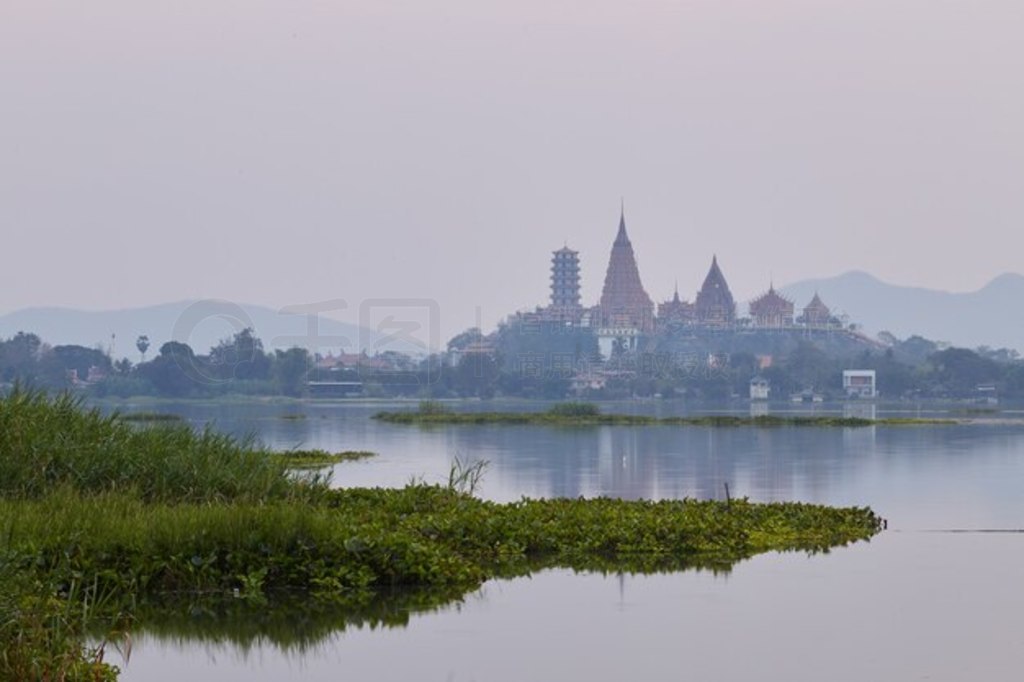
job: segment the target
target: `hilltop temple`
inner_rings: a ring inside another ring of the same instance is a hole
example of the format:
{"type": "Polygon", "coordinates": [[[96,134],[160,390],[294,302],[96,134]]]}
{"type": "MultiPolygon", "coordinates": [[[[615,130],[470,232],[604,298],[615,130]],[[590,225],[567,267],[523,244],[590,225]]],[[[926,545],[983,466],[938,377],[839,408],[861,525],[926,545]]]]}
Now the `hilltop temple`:
{"type": "Polygon", "coordinates": [[[578,328],[592,328],[597,335],[602,355],[606,356],[614,348],[630,350],[638,347],[641,337],[680,330],[723,332],[742,329],[767,331],[808,330],[833,330],[842,328],[843,324],[817,294],[796,318],[795,303],[776,291],[772,282],[767,292],[749,302],[749,317],[739,317],[736,302],[715,255],[701,287],[692,303],[680,297],[677,284],[672,299],[659,304],[655,316],[655,306],[643,286],[635,254],[627,232],[623,209],[612,246],[600,299],[596,306],[586,307],[581,302],[580,274],[581,270],[579,253],[566,246],[552,253],[550,283],[550,304],[531,313],[520,313],[521,321],[551,323],[578,328]]]}

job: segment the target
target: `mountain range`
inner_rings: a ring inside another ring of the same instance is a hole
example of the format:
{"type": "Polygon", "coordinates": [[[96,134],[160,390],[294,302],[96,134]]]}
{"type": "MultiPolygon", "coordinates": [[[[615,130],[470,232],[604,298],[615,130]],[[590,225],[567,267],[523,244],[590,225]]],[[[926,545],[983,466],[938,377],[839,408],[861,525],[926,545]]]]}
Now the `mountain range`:
{"type": "Polygon", "coordinates": [[[1024,275],[1009,273],[998,276],[985,286],[975,292],[959,293],[888,284],[865,272],[853,271],[831,278],[801,281],[781,288],[780,292],[796,304],[798,314],[817,292],[834,313],[848,316],[849,322],[861,325],[864,332],[872,336],[885,330],[902,339],[915,335],[964,347],[973,348],[984,345],[996,348],[1007,347],[1024,353],[1024,317],[1021,304],[1024,300],[1024,275]]]}
{"type": "MultiPolygon", "coordinates": [[[[804,280],[780,288],[780,292],[796,304],[797,315],[817,292],[834,314],[841,315],[871,336],[886,330],[901,339],[916,335],[969,348],[985,345],[995,348],[1005,347],[1024,352],[1024,274],[1003,274],[976,292],[958,293],[888,284],[867,273],[856,271],[829,278],[804,280]]],[[[115,357],[136,356],[135,339],[145,333],[156,351],[167,340],[183,341],[202,353],[242,328],[251,326],[268,350],[306,344],[301,340],[308,334],[308,318],[257,305],[241,305],[212,301],[182,301],[139,308],[105,311],[85,311],[66,308],[28,308],[0,316],[0,339],[9,337],[20,331],[34,332],[51,345],[70,344],[109,348],[113,342],[115,357]]],[[[320,315],[318,319],[319,347],[343,349],[347,352],[390,350],[416,353],[425,350],[414,342],[397,340],[388,334],[320,315]]],[[[746,315],[746,303],[739,304],[739,314],[746,315]]],[[[388,330],[386,319],[377,329],[388,330]]]]}

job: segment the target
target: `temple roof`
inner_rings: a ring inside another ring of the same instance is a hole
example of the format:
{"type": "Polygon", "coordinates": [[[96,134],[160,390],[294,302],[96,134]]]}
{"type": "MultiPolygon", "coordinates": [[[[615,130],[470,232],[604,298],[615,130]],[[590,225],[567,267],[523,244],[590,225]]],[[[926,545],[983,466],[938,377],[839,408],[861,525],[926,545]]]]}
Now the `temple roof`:
{"type": "Polygon", "coordinates": [[[825,315],[830,315],[830,308],[822,301],[818,293],[816,292],[811,302],[806,306],[804,310],[807,311],[821,312],[825,315]]]}
{"type": "Polygon", "coordinates": [[[728,285],[722,272],[717,262],[717,257],[715,254],[710,268],[701,289],[701,293],[710,293],[717,290],[723,291],[731,297],[728,285]]]}
{"type": "Polygon", "coordinates": [[[793,302],[781,295],[777,293],[772,284],[766,293],[751,301],[750,306],[751,312],[755,314],[759,311],[782,310],[792,311],[794,307],[793,302]]]}
{"type": "Polygon", "coordinates": [[[730,322],[735,318],[735,303],[724,276],[717,262],[717,256],[715,256],[701,289],[697,294],[696,303],[698,316],[702,319],[730,322]]]}

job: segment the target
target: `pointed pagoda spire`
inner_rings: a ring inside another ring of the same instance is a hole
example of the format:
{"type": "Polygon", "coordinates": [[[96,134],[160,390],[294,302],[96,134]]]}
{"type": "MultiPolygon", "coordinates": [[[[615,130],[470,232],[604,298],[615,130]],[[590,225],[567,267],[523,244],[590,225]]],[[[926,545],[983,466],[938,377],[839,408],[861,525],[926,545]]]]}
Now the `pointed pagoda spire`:
{"type": "Polygon", "coordinates": [[[624,215],[624,201],[623,199],[620,215],[620,221],[616,238],[614,244],[617,245],[623,244],[628,246],[631,245],[626,230],[624,215]]]}
{"type": "Polygon", "coordinates": [[[728,285],[717,261],[717,255],[713,255],[713,260],[711,266],[703,284],[702,291],[714,288],[724,288],[727,293],[729,293],[728,285]]]}
{"type": "Polygon", "coordinates": [[[626,231],[623,202],[617,234],[613,244],[601,298],[600,305],[605,323],[611,326],[626,326],[648,331],[653,325],[653,303],[642,286],[634,252],[626,231]]]}
{"type": "Polygon", "coordinates": [[[717,255],[714,255],[711,266],[695,302],[697,315],[700,322],[712,326],[724,326],[735,322],[735,302],[724,276],[717,261],[717,255]]]}

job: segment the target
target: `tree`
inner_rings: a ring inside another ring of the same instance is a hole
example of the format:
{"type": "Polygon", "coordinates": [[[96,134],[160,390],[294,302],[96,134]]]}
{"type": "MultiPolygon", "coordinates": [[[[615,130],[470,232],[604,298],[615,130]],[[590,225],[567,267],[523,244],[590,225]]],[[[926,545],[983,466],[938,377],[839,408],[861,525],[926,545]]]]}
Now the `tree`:
{"type": "Polygon", "coordinates": [[[1003,373],[1002,367],[996,361],[986,358],[971,350],[962,348],[951,348],[933,354],[929,359],[936,380],[941,388],[954,395],[963,396],[970,395],[981,384],[997,382],[1003,373]]]}
{"type": "Polygon", "coordinates": [[[476,327],[472,327],[465,330],[454,337],[448,342],[447,347],[449,352],[459,350],[463,350],[473,343],[477,343],[483,340],[483,335],[480,329],[476,327]]]}
{"type": "Polygon", "coordinates": [[[44,349],[41,339],[35,334],[22,332],[18,332],[15,336],[5,341],[0,341],[0,380],[10,382],[18,379],[30,382],[38,372],[38,363],[44,349]]]}
{"type": "Polygon", "coordinates": [[[161,346],[160,355],[148,363],[139,366],[137,371],[143,379],[147,379],[161,395],[180,397],[202,392],[205,385],[209,383],[209,378],[204,375],[204,368],[201,361],[187,344],[174,341],[169,341],[161,346]]]}
{"type": "Polygon", "coordinates": [[[145,362],[145,355],[147,351],[150,346],[150,342],[147,335],[140,335],[136,341],[136,347],[139,351],[141,356],[141,362],[145,362]]]}
{"type": "Polygon", "coordinates": [[[472,396],[483,398],[490,398],[494,396],[500,374],[500,361],[493,354],[481,353],[474,353],[463,356],[451,372],[452,388],[460,395],[465,397],[472,396]]]}
{"type": "Polygon", "coordinates": [[[271,358],[264,352],[262,341],[254,335],[254,330],[248,327],[236,333],[229,339],[224,339],[211,349],[209,356],[209,363],[220,378],[225,379],[254,380],[266,380],[270,378],[271,358]]]}
{"type": "Polygon", "coordinates": [[[39,363],[40,376],[45,384],[51,387],[60,388],[67,386],[69,374],[73,372],[79,380],[85,380],[94,366],[103,374],[108,374],[112,369],[111,359],[104,351],[76,345],[60,345],[42,353],[39,363]]]}
{"type": "Polygon", "coordinates": [[[307,350],[299,347],[294,347],[285,351],[277,350],[274,355],[272,374],[278,391],[288,396],[300,396],[304,392],[307,373],[311,365],[311,358],[307,350]]]}
{"type": "Polygon", "coordinates": [[[787,357],[784,364],[785,370],[789,373],[792,380],[798,388],[817,389],[822,389],[828,386],[833,378],[838,375],[836,370],[826,353],[812,343],[802,341],[787,357]]]}

